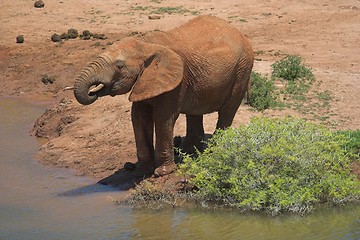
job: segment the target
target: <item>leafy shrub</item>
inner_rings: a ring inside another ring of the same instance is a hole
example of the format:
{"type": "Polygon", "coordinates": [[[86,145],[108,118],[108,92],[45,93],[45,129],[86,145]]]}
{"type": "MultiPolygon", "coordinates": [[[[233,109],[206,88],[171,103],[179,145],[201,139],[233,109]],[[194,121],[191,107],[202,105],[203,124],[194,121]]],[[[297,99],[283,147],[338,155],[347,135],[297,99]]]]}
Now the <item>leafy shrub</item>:
{"type": "Polygon", "coordinates": [[[282,78],[286,80],[293,81],[300,79],[311,79],[314,77],[312,71],[311,73],[311,69],[307,68],[302,62],[302,58],[299,56],[293,55],[289,55],[285,57],[285,58],[278,61],[271,65],[273,71],[272,74],[273,78],[282,78]]]}
{"type": "Polygon", "coordinates": [[[314,80],[314,76],[311,70],[305,66],[302,62],[302,58],[299,56],[293,55],[289,55],[286,57],[278,61],[271,65],[272,69],[272,78],[274,79],[278,78],[283,79],[288,81],[282,93],[292,95],[293,98],[297,99],[304,94],[308,92],[314,80]]]}
{"type": "Polygon", "coordinates": [[[253,107],[259,111],[263,111],[267,109],[276,105],[275,88],[273,81],[269,80],[265,77],[258,73],[254,72],[252,72],[251,77],[251,84],[250,93],[249,104],[253,107]]]}
{"type": "Polygon", "coordinates": [[[322,126],[289,117],[284,119],[255,118],[246,126],[217,132],[209,142],[207,148],[195,161],[189,156],[185,156],[184,162],[180,167],[181,173],[191,175],[191,181],[198,189],[196,193],[204,202],[213,202],[218,204],[236,207],[242,210],[265,210],[275,214],[285,211],[304,213],[313,209],[314,204],[327,202],[336,204],[340,204],[360,198],[360,185],[356,177],[350,174],[350,160],[347,155],[344,147],[348,141],[343,135],[333,132],[322,126]]]}
{"type": "Polygon", "coordinates": [[[342,131],[338,131],[338,134],[343,135],[347,140],[345,143],[344,147],[349,154],[351,154],[351,157],[355,160],[360,160],[360,130],[350,131],[352,130],[344,130],[342,131]]]}

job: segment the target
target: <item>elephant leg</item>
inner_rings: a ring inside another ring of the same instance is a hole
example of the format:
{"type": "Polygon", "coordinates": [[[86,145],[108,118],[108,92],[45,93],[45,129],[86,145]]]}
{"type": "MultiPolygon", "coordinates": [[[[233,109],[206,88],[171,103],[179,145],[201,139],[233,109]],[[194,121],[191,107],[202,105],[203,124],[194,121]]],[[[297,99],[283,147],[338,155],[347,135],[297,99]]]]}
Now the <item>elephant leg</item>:
{"type": "Polygon", "coordinates": [[[135,165],[135,168],[130,170],[126,165],[134,166],[133,164],[129,163],[125,164],[123,169],[121,169],[112,175],[103,179],[99,181],[100,184],[107,185],[116,186],[120,186],[130,180],[134,180],[148,176],[152,175],[155,169],[154,158],[154,148],[153,144],[154,124],[151,106],[141,103],[133,103],[132,108],[132,112],[131,114],[136,144],[138,162],[135,165]]]}
{"type": "Polygon", "coordinates": [[[166,175],[172,173],[176,169],[176,165],[174,159],[174,149],[173,134],[174,126],[176,119],[178,115],[166,121],[155,121],[155,133],[156,137],[155,150],[155,164],[156,168],[154,172],[156,176],[161,176],[166,175]]]}
{"type": "Polygon", "coordinates": [[[186,153],[191,154],[195,153],[197,148],[201,153],[204,149],[203,144],[204,136],[203,119],[203,115],[186,115],[186,136],[184,142],[181,147],[186,153]]]}
{"type": "Polygon", "coordinates": [[[156,141],[155,146],[155,166],[156,168],[154,172],[155,176],[163,176],[172,173],[176,169],[176,165],[174,159],[174,148],[173,135],[175,122],[180,113],[174,113],[172,109],[169,109],[166,107],[163,108],[159,108],[154,111],[156,141]]]}
{"type": "Polygon", "coordinates": [[[131,115],[134,132],[136,145],[138,162],[137,164],[137,168],[145,172],[150,172],[152,173],[155,167],[154,160],[154,145],[153,141],[154,129],[154,124],[152,108],[151,106],[144,103],[139,102],[135,102],[132,106],[132,110],[131,115]]]}
{"type": "Polygon", "coordinates": [[[232,122],[237,110],[240,105],[240,103],[236,106],[231,106],[228,110],[227,108],[223,108],[218,111],[218,123],[217,121],[216,129],[226,129],[226,128],[231,126],[232,122]]]}
{"type": "MultiPolygon", "coordinates": [[[[250,71],[248,74],[246,70],[242,69],[241,69],[237,75],[237,79],[235,80],[235,84],[230,96],[223,106],[222,107],[218,112],[218,120],[217,124],[216,129],[224,129],[231,126],[232,123],[236,113],[248,89],[248,87],[250,76],[250,71]]],[[[251,71],[251,67],[250,70],[251,71]]]]}

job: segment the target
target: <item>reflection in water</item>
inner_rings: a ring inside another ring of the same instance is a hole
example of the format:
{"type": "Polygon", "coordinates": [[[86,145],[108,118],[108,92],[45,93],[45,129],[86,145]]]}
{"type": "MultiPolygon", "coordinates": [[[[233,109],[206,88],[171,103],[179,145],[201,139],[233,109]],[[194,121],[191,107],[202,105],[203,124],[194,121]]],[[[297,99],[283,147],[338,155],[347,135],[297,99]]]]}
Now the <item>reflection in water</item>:
{"type": "Polygon", "coordinates": [[[262,214],[242,214],[228,210],[207,211],[200,209],[186,209],[180,208],[156,210],[141,210],[133,209],[129,206],[114,206],[112,199],[118,199],[122,193],[111,188],[98,185],[93,179],[81,177],[74,177],[71,172],[43,166],[34,161],[32,157],[39,146],[35,139],[27,135],[33,121],[44,111],[43,107],[12,99],[0,98],[0,239],[102,239],[360,239],[360,206],[350,206],[334,209],[320,209],[314,214],[303,217],[292,215],[281,216],[273,218],[262,214]]]}
{"type": "Polygon", "coordinates": [[[237,212],[223,211],[219,210],[213,211],[175,209],[169,210],[155,211],[133,210],[133,214],[135,221],[133,228],[138,230],[137,239],[151,239],[155,236],[159,237],[158,239],[261,239],[311,239],[315,240],[322,239],[360,239],[360,210],[359,206],[349,206],[341,209],[320,209],[314,214],[303,217],[296,215],[290,215],[274,217],[251,213],[243,214],[237,212]],[[154,217],[158,218],[154,222],[154,217]]]}
{"type": "Polygon", "coordinates": [[[67,190],[64,192],[58,193],[58,196],[66,196],[73,197],[78,196],[87,195],[95,193],[99,193],[112,192],[118,193],[119,191],[115,188],[113,188],[109,186],[104,186],[94,183],[96,184],[85,185],[87,186],[81,186],[74,189],[67,190]]]}

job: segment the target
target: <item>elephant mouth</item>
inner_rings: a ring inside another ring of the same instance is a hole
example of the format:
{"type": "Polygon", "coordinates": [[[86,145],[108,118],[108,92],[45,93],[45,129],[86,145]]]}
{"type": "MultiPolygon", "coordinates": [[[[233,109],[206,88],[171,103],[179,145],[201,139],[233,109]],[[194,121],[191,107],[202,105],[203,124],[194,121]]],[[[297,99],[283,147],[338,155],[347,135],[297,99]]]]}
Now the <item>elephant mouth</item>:
{"type": "Polygon", "coordinates": [[[116,82],[110,86],[110,90],[108,94],[109,95],[113,97],[117,95],[121,95],[126,93],[130,91],[132,86],[133,85],[128,84],[128,79],[124,78],[120,81],[116,82]]]}

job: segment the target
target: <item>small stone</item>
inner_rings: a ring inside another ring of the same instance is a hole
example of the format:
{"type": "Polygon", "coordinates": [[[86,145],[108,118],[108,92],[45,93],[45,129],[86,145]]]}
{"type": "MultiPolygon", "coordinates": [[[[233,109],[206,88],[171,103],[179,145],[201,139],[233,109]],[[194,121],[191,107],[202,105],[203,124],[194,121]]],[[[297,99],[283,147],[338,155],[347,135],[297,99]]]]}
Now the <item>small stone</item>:
{"type": "Polygon", "coordinates": [[[91,36],[91,32],[88,30],[84,30],[82,36],[91,36]]]}
{"type": "Polygon", "coordinates": [[[61,42],[62,41],[61,36],[55,33],[55,35],[54,33],[51,37],[51,40],[54,42],[61,42]]]}
{"type": "Polygon", "coordinates": [[[78,31],[75,29],[70,29],[69,28],[68,33],[69,38],[73,39],[78,37],[78,31]]]}
{"type": "Polygon", "coordinates": [[[108,38],[103,34],[99,34],[96,33],[92,34],[92,36],[93,38],[103,40],[108,38]]]}
{"type": "Polygon", "coordinates": [[[81,38],[83,40],[90,40],[91,36],[89,35],[82,35],[81,38]]]}
{"type": "Polygon", "coordinates": [[[45,4],[44,3],[42,0],[37,0],[39,1],[35,1],[34,6],[36,8],[43,8],[45,4]]]}
{"type": "Polygon", "coordinates": [[[151,20],[156,20],[161,18],[161,16],[159,15],[150,15],[147,17],[151,20]]]}
{"type": "Polygon", "coordinates": [[[61,39],[65,39],[66,40],[70,38],[69,34],[65,33],[61,34],[60,37],[61,39]]]}
{"type": "Polygon", "coordinates": [[[90,40],[92,33],[88,30],[84,30],[82,34],[80,36],[81,39],[84,40],[90,40]]]}
{"type": "Polygon", "coordinates": [[[55,82],[55,78],[53,77],[51,77],[47,75],[43,75],[41,79],[41,80],[45,85],[49,84],[53,84],[55,82]]]}
{"type": "Polygon", "coordinates": [[[16,37],[16,43],[23,43],[24,41],[24,36],[22,35],[20,35],[16,37]]]}

